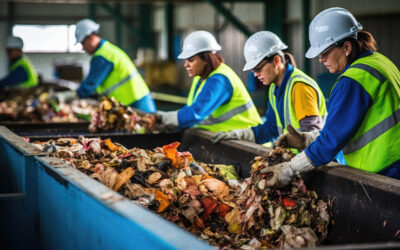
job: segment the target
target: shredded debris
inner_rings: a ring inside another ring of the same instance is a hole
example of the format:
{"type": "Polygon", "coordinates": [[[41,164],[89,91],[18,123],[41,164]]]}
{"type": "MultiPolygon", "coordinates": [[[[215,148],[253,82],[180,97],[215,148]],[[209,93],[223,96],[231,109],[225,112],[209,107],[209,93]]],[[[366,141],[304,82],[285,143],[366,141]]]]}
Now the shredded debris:
{"type": "Polygon", "coordinates": [[[103,132],[111,130],[118,131],[127,131],[131,132],[135,134],[156,133],[164,132],[168,130],[167,126],[158,122],[155,115],[142,112],[134,109],[130,107],[124,106],[117,101],[113,98],[108,98],[104,97],[99,106],[96,113],[93,115],[89,129],[90,132],[97,132],[101,131],[103,132]]]}
{"type": "Polygon", "coordinates": [[[322,242],[327,237],[327,227],[330,221],[327,203],[319,199],[315,191],[307,190],[300,176],[296,176],[288,187],[278,189],[270,188],[265,184],[270,175],[258,173],[260,169],[285,161],[288,161],[295,155],[291,152],[278,147],[264,156],[255,158],[252,163],[251,177],[243,180],[238,180],[233,166],[196,162],[190,152],[178,152],[179,142],[176,142],[149,150],[135,148],[129,149],[108,139],[90,138],[82,137],[78,139],[68,138],[32,143],[37,147],[53,156],[59,157],[71,165],[138,204],[151,210],[209,243],[222,249],[233,248],[251,249],[264,247],[271,248],[287,248],[314,247],[322,242]]]}

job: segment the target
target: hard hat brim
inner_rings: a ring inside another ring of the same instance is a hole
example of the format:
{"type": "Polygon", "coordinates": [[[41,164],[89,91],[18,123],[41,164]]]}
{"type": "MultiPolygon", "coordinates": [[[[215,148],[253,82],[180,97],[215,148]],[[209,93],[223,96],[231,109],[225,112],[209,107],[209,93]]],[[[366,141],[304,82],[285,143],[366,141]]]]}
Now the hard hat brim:
{"type": "Polygon", "coordinates": [[[310,47],[307,52],[306,51],[305,57],[311,59],[316,57],[323,51],[328,47],[330,46],[330,45],[326,47],[316,48],[310,47]]]}
{"type": "Polygon", "coordinates": [[[256,67],[262,60],[265,57],[263,57],[259,60],[254,60],[246,63],[243,69],[243,71],[247,71],[252,69],[256,67]]]}
{"type": "Polygon", "coordinates": [[[200,53],[210,51],[208,52],[216,53],[216,52],[221,50],[221,48],[211,50],[208,48],[206,49],[193,52],[182,51],[177,57],[179,59],[187,59],[191,57],[200,53]]]}
{"type": "Polygon", "coordinates": [[[195,55],[197,53],[190,52],[186,52],[184,51],[180,53],[177,57],[179,59],[187,59],[195,55]]]}

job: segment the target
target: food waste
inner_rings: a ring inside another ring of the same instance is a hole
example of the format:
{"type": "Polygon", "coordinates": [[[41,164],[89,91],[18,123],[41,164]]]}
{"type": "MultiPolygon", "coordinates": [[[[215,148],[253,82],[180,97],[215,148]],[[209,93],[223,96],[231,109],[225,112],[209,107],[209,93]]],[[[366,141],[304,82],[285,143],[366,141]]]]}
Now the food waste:
{"type": "Polygon", "coordinates": [[[289,160],[294,156],[293,152],[277,147],[264,156],[256,157],[251,163],[251,176],[243,180],[238,179],[234,166],[218,164],[209,164],[196,161],[191,153],[178,151],[179,141],[150,150],[135,148],[128,149],[109,139],[79,137],[81,138],[63,138],[41,142],[33,142],[34,145],[51,156],[57,157],[136,203],[147,208],[188,231],[210,244],[222,249],[235,248],[247,249],[262,248],[289,248],[314,247],[322,242],[326,238],[331,217],[328,204],[319,199],[315,191],[307,190],[300,176],[296,176],[288,186],[280,189],[267,187],[266,182],[272,176],[260,173],[261,169],[289,160]]]}
{"type": "Polygon", "coordinates": [[[128,131],[134,134],[157,133],[171,131],[167,126],[158,122],[155,115],[136,110],[128,106],[124,106],[113,98],[114,97],[108,98],[104,97],[100,103],[97,112],[93,115],[89,129],[90,132],[103,132],[112,130],[115,131],[128,131]]]}
{"type": "Polygon", "coordinates": [[[18,121],[41,122],[49,123],[52,122],[75,122],[87,120],[88,122],[91,118],[91,114],[95,112],[93,102],[92,103],[85,100],[74,100],[68,103],[60,102],[56,99],[51,97],[50,92],[43,92],[37,95],[35,91],[27,92],[29,91],[17,91],[12,96],[1,100],[0,103],[0,119],[3,121],[18,121]]]}

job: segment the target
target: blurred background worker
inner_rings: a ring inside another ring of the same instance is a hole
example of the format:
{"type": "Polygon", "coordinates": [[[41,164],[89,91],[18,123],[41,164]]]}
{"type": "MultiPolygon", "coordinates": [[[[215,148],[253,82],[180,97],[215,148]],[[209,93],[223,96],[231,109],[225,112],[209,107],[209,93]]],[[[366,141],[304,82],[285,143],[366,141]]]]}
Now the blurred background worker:
{"type": "Polygon", "coordinates": [[[212,34],[206,31],[195,31],[188,35],[184,41],[182,50],[178,57],[180,59],[185,59],[185,67],[189,76],[194,78],[192,84],[185,107],[177,111],[162,112],[158,112],[164,124],[177,126],[181,129],[191,127],[195,127],[200,128],[214,132],[221,131],[228,131],[232,129],[247,128],[261,123],[261,119],[252,100],[243,83],[234,71],[224,63],[224,59],[216,52],[222,49],[212,34]]]}
{"type": "Polygon", "coordinates": [[[271,85],[269,89],[269,101],[266,116],[266,121],[262,124],[248,129],[234,130],[227,133],[217,133],[213,138],[214,143],[224,140],[234,139],[245,140],[261,144],[275,140],[278,136],[287,131],[287,126],[292,125],[296,130],[305,131],[320,130],[323,126],[327,112],[324,97],[318,85],[313,79],[297,68],[293,58],[291,54],[281,52],[288,47],[278,38],[277,34],[267,31],[261,31],[252,35],[246,42],[244,48],[244,54],[246,62],[243,70],[252,70],[255,76],[266,85],[271,85]]]}
{"type": "Polygon", "coordinates": [[[300,153],[289,162],[285,162],[265,171],[275,172],[275,177],[271,184],[282,186],[288,184],[294,174],[305,172],[326,164],[342,149],[348,166],[400,179],[400,73],[396,66],[387,58],[378,52],[375,40],[369,32],[363,31],[361,26],[350,12],[342,8],[330,8],[319,13],[312,21],[309,28],[309,37],[311,46],[306,54],[306,58],[313,58],[319,55],[319,61],[324,64],[331,73],[341,73],[331,91],[328,106],[329,115],[323,129],[317,134],[291,132],[279,138],[277,144],[306,150],[300,153]]]}
{"type": "Polygon", "coordinates": [[[0,87],[10,86],[20,88],[28,88],[36,86],[38,83],[38,76],[36,71],[33,65],[29,59],[24,55],[22,50],[23,46],[23,42],[21,38],[17,37],[9,37],[6,42],[6,49],[10,64],[10,70],[9,74],[0,80],[0,87]]]}
{"type": "Polygon", "coordinates": [[[98,34],[100,25],[89,19],[84,19],[77,22],[75,34],[77,42],[81,43],[84,49],[88,54],[93,55],[90,64],[90,68],[88,76],[80,85],[76,93],[82,98],[88,97],[95,92],[100,95],[111,96],[124,105],[132,107],[147,112],[151,113],[156,111],[155,103],[144,80],[126,53],[116,46],[106,40],[101,38],[98,34]]]}

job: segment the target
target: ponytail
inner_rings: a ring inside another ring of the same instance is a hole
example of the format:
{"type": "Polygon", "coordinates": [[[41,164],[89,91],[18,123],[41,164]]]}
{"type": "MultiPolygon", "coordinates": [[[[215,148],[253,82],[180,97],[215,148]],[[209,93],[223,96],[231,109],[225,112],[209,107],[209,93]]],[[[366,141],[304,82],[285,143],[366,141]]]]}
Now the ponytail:
{"type": "Polygon", "coordinates": [[[362,53],[365,51],[377,51],[377,44],[371,33],[362,30],[357,33],[357,38],[353,37],[347,38],[344,40],[351,42],[352,46],[352,51],[348,57],[347,62],[348,64],[352,64],[360,55],[362,53]]]}

